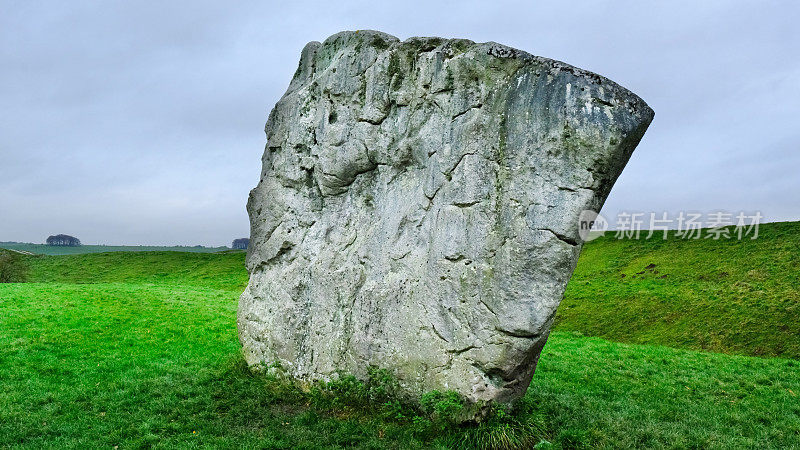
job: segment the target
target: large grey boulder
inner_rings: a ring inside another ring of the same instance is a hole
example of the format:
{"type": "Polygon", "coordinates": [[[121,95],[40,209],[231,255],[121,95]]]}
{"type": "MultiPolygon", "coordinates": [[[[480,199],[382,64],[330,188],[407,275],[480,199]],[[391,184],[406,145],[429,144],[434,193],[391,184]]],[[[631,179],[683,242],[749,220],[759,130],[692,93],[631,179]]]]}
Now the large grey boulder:
{"type": "Polygon", "coordinates": [[[286,92],[273,109],[266,125],[267,141],[260,182],[250,195],[251,242],[246,260],[251,279],[239,303],[238,328],[245,358],[252,367],[279,363],[286,373],[301,380],[331,379],[341,372],[364,376],[370,366],[390,369],[410,396],[433,390],[454,390],[479,405],[491,401],[509,402],[525,393],[581,248],[577,219],[583,210],[599,210],[652,119],[653,111],[636,95],[599,75],[498,44],[436,38],[413,38],[403,41],[377,31],[337,33],[322,43],[311,42],[303,49],[299,66],[286,92]]]}

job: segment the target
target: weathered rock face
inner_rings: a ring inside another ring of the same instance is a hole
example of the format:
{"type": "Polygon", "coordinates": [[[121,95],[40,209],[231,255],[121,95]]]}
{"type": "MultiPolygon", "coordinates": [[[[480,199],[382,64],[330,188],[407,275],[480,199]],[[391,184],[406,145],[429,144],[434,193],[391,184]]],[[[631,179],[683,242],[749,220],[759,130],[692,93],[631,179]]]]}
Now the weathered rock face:
{"type": "Polygon", "coordinates": [[[525,393],[581,247],[577,224],[581,210],[599,210],[654,114],[639,97],[601,76],[498,44],[416,37],[403,42],[379,32],[344,32],[306,46],[290,86],[271,113],[266,126],[268,140],[260,183],[250,194],[251,241],[247,261],[251,280],[239,303],[238,328],[246,360],[252,365],[279,363],[290,375],[304,380],[327,379],[340,372],[364,375],[370,365],[391,370],[410,395],[432,390],[455,390],[473,401],[510,401],[525,393]]]}

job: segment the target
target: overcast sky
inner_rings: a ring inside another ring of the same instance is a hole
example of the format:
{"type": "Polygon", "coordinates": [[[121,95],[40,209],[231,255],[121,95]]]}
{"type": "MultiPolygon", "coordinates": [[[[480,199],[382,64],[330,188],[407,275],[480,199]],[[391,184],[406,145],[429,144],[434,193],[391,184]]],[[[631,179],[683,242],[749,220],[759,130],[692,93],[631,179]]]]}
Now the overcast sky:
{"type": "Polygon", "coordinates": [[[611,194],[602,213],[609,218],[621,211],[760,211],[770,220],[800,220],[800,18],[800,2],[660,2],[632,1],[543,2],[395,1],[385,5],[378,2],[216,2],[28,1],[0,0],[0,240],[42,242],[49,234],[66,233],[92,244],[229,245],[232,239],[250,234],[245,206],[248,191],[257,184],[265,139],[263,128],[269,111],[286,89],[304,44],[342,30],[377,29],[402,38],[432,35],[498,42],[603,74],[638,94],[657,112],[654,121],[611,194]]]}

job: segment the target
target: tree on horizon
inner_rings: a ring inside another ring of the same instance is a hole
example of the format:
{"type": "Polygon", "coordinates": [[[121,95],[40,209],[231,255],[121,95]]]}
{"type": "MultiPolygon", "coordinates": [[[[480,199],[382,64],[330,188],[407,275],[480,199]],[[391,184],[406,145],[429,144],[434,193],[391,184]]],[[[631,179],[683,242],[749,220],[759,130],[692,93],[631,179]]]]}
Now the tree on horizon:
{"type": "Polygon", "coordinates": [[[72,236],[61,234],[57,235],[53,235],[48,237],[46,241],[47,245],[54,246],[62,246],[77,247],[82,245],[80,240],[72,236]]]}
{"type": "Polygon", "coordinates": [[[238,238],[240,239],[235,239],[232,243],[231,248],[234,249],[246,250],[248,248],[249,244],[249,238],[238,238]]]}

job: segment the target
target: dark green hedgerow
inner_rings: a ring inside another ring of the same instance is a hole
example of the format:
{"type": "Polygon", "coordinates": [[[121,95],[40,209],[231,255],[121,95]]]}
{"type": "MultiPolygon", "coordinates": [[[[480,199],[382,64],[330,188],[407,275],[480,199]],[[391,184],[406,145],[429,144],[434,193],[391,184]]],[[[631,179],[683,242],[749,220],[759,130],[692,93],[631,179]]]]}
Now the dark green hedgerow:
{"type": "Polygon", "coordinates": [[[15,283],[27,281],[29,270],[29,265],[26,257],[18,253],[6,250],[0,249],[0,283],[15,283]]]}

